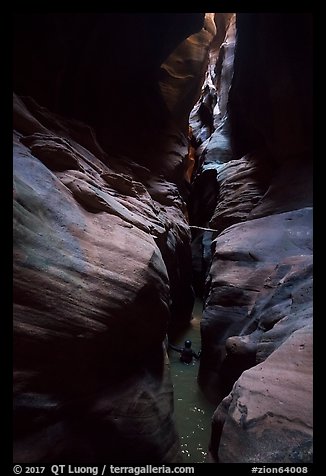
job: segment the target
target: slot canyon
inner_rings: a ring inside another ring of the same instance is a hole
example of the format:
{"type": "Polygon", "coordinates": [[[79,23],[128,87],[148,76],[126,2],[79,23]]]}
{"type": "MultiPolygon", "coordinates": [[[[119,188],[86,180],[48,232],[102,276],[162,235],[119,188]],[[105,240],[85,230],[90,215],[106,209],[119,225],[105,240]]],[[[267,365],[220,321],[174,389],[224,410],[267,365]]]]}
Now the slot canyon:
{"type": "Polygon", "coordinates": [[[13,78],[13,351],[14,393],[13,450],[15,463],[190,463],[312,463],[313,366],[312,351],[313,320],[312,275],[313,248],[312,151],[312,72],[313,30],[311,13],[17,13],[14,17],[13,78]],[[191,408],[206,415],[199,446],[203,459],[185,449],[180,420],[193,421],[186,414],[192,390],[197,394],[191,408]],[[185,338],[192,339],[195,352],[201,350],[200,358],[187,367],[168,344],[182,345],[185,338]]]}

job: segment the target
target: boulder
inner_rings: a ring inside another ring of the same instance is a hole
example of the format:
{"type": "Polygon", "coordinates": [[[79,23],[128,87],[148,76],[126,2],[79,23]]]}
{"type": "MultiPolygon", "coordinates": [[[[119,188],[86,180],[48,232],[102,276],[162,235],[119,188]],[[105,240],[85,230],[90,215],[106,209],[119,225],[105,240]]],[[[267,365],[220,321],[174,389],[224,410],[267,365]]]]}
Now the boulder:
{"type": "Polygon", "coordinates": [[[312,371],[312,323],[308,321],[303,327],[293,333],[263,362],[244,372],[234,386],[231,393],[220,404],[214,414],[212,437],[210,445],[211,451],[220,463],[284,463],[289,464],[312,463],[312,451],[313,419],[311,392],[313,382],[312,371]]]}

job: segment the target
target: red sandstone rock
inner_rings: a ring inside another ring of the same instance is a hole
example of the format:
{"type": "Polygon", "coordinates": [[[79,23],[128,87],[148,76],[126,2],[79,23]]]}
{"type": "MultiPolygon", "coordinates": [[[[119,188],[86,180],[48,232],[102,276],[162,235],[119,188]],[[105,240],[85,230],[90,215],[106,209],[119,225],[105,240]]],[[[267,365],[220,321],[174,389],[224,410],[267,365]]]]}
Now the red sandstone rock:
{"type": "Polygon", "coordinates": [[[290,335],[278,349],[274,352],[262,363],[244,372],[234,386],[229,396],[220,404],[215,413],[213,424],[214,428],[211,447],[214,452],[218,446],[218,458],[221,463],[303,463],[312,462],[312,440],[313,430],[311,390],[312,386],[312,332],[311,321],[290,335]],[[217,435],[221,438],[217,446],[217,435]]]}
{"type": "Polygon", "coordinates": [[[210,290],[205,305],[202,326],[202,353],[199,376],[201,384],[210,397],[219,401],[232,390],[229,410],[222,404],[217,410],[211,442],[211,453],[224,462],[307,462],[311,460],[312,367],[311,352],[306,353],[303,365],[295,357],[301,345],[306,346],[312,339],[312,210],[307,208],[249,221],[229,227],[215,240],[215,253],[209,275],[210,290]],[[235,408],[247,408],[247,413],[256,412],[256,407],[260,408],[259,416],[246,419],[235,416],[235,408]],[[299,330],[304,328],[304,344],[292,345],[299,330]],[[280,447],[279,442],[281,427],[286,443],[280,447]],[[298,397],[295,389],[304,386],[304,395],[298,397]],[[223,427],[222,412],[229,423],[223,427]],[[246,448],[245,454],[239,452],[244,443],[246,448]],[[250,367],[254,368],[240,376],[242,372],[250,367]],[[284,404],[279,411],[274,408],[284,404]]]}
{"type": "Polygon", "coordinates": [[[205,85],[202,96],[191,114],[191,124],[198,146],[196,151],[199,168],[195,180],[190,212],[194,224],[213,229],[194,236],[195,264],[201,264],[201,277],[207,276],[204,291],[206,299],[201,329],[203,350],[200,364],[199,381],[207,396],[219,404],[214,416],[210,449],[212,458],[223,463],[234,462],[309,462],[312,458],[312,358],[311,353],[312,315],[312,255],[311,76],[311,20],[308,15],[238,14],[237,19],[237,42],[232,83],[232,49],[220,49],[211,83],[205,85]],[[303,96],[302,109],[297,110],[303,96]],[[207,106],[203,115],[203,105],[207,106]]]}
{"type": "MultiPolygon", "coordinates": [[[[16,462],[71,460],[97,462],[101,460],[145,462],[149,460],[168,462],[180,460],[178,441],[172,417],[172,388],[162,346],[170,321],[170,304],[178,305],[178,295],[170,295],[169,286],[173,280],[175,294],[180,285],[185,293],[189,282],[173,272],[190,259],[185,256],[190,237],[183,212],[184,207],[176,185],[148,173],[144,182],[132,171],[132,160],[123,175],[100,160],[91,152],[73,139],[73,124],[61,120],[61,133],[57,133],[58,117],[54,118],[51,129],[51,114],[47,111],[47,129],[41,125],[34,131],[36,103],[28,110],[19,99],[21,119],[14,137],[14,304],[15,432],[14,457],[16,462]]],[[[182,318],[190,318],[191,305],[182,318]]]]}

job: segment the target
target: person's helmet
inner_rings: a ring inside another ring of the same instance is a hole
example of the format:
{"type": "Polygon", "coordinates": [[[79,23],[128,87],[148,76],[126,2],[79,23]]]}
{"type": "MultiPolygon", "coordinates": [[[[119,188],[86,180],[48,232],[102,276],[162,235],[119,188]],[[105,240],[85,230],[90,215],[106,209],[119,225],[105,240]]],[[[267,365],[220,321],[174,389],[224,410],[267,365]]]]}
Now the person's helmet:
{"type": "Polygon", "coordinates": [[[186,348],[190,348],[192,344],[191,340],[186,340],[184,344],[186,348]]]}

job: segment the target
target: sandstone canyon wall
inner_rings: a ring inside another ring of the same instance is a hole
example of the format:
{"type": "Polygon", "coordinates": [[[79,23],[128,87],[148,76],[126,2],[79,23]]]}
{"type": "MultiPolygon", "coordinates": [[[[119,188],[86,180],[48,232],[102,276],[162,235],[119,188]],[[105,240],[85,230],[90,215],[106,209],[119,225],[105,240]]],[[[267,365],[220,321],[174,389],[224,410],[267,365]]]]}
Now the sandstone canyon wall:
{"type": "Polygon", "coordinates": [[[218,405],[213,420],[210,454],[214,462],[310,462],[312,451],[312,28],[309,14],[196,14],[22,14],[15,17],[14,54],[14,417],[14,462],[62,462],[169,463],[182,461],[173,415],[173,392],[164,342],[170,327],[190,320],[195,290],[205,301],[202,325],[202,353],[198,380],[205,394],[218,405]]]}
{"type": "Polygon", "coordinates": [[[164,342],[169,327],[175,320],[190,321],[192,306],[190,233],[186,217],[187,188],[183,178],[187,163],[188,139],[187,115],[198,98],[208,59],[209,44],[214,34],[214,23],[202,14],[30,14],[15,17],[14,61],[14,312],[14,462],[93,462],[140,463],[181,461],[180,448],[173,418],[173,396],[164,342]]]}
{"type": "Polygon", "coordinates": [[[213,460],[225,463],[244,462],[308,462],[312,460],[312,20],[309,14],[239,14],[228,19],[228,31],[217,58],[211,58],[209,74],[200,99],[191,114],[192,138],[198,169],[193,182],[193,192],[189,213],[193,224],[208,230],[193,230],[194,271],[197,291],[205,296],[204,312],[201,326],[203,351],[200,364],[199,383],[210,399],[219,404],[214,415],[210,451],[213,460]]]}

